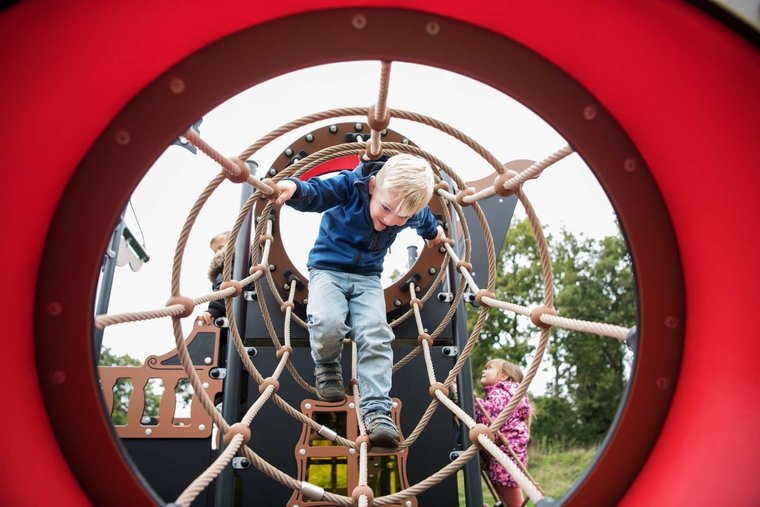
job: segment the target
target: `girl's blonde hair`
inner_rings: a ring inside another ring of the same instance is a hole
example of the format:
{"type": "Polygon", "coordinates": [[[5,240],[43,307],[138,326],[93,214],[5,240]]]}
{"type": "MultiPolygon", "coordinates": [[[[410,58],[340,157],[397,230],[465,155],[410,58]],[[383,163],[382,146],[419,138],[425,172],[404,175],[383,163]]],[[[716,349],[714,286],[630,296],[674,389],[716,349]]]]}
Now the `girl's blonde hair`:
{"type": "Polygon", "coordinates": [[[519,366],[503,359],[491,359],[486,364],[486,368],[493,367],[504,377],[515,382],[522,382],[523,378],[523,372],[519,366]]]}
{"type": "Polygon", "coordinates": [[[432,197],[435,182],[432,168],[426,159],[410,154],[399,154],[389,158],[376,175],[376,184],[382,188],[394,192],[400,199],[399,207],[395,212],[402,216],[411,216],[422,210],[428,203],[432,197]]]}
{"type": "MultiPolygon", "coordinates": [[[[486,364],[486,368],[494,367],[499,372],[501,376],[518,383],[521,383],[524,377],[521,368],[517,365],[503,359],[491,359],[486,364]]],[[[527,420],[527,427],[529,433],[534,415],[533,408],[531,407],[529,412],[529,416],[527,420]]]]}

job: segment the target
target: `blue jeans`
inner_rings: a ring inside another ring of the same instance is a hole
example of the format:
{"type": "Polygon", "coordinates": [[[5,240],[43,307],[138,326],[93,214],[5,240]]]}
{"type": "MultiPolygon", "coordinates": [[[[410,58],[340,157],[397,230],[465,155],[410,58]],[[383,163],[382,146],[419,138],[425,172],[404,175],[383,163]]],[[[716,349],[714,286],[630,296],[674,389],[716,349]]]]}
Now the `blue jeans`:
{"type": "Polygon", "coordinates": [[[378,410],[388,413],[391,408],[390,390],[393,360],[391,345],[394,335],[387,321],[384,294],[379,277],[324,270],[312,269],[310,273],[309,293],[307,312],[312,358],[317,366],[339,362],[343,346],[342,340],[351,332],[358,351],[359,386],[361,398],[360,407],[363,414],[378,410]]]}

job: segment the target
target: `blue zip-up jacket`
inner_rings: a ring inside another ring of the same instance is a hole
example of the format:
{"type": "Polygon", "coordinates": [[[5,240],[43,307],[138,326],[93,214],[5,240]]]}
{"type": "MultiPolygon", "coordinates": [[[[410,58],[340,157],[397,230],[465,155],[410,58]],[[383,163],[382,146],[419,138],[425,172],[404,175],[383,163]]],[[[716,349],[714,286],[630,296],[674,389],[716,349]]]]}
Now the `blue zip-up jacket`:
{"type": "Polygon", "coordinates": [[[325,179],[315,177],[305,181],[292,178],[298,189],[286,203],[299,211],[324,212],[317,238],[308,258],[307,267],[365,275],[381,276],[386,252],[400,231],[407,227],[414,227],[419,235],[426,239],[434,239],[437,234],[437,221],[427,206],[409,219],[404,226],[391,226],[380,232],[374,230],[369,211],[370,196],[368,185],[370,177],[376,174],[386,161],[382,160],[362,163],[353,170],[344,170],[334,177],[325,179]]]}

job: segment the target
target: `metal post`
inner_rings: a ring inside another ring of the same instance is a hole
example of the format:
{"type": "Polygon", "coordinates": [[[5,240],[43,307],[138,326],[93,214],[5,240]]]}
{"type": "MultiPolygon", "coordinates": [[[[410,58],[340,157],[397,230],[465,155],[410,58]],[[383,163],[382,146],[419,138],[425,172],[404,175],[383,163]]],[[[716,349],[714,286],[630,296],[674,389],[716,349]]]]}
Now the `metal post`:
{"type": "MultiPolygon", "coordinates": [[[[106,250],[100,280],[100,284],[95,311],[95,315],[99,315],[107,313],[112,289],[113,281],[122,234],[125,226],[124,217],[126,212],[126,208],[121,214],[113,232],[109,248],[106,250]]],[[[98,365],[101,351],[104,329],[95,328],[93,335],[93,356],[96,367],[98,365]]]]}
{"type": "MultiPolygon", "coordinates": [[[[241,385],[245,381],[242,363],[232,342],[233,338],[229,329],[227,333],[226,360],[227,375],[224,381],[222,415],[226,421],[232,423],[240,421],[241,385]]],[[[241,226],[235,247],[235,255],[232,275],[234,279],[241,280],[247,276],[248,261],[250,254],[250,244],[252,216],[252,211],[246,218],[241,226]]],[[[227,467],[219,474],[216,484],[214,507],[233,507],[235,498],[235,481],[234,472],[231,467],[227,467]]],[[[233,309],[236,323],[241,335],[245,333],[246,301],[241,296],[234,300],[233,309]]],[[[253,193],[254,189],[250,184],[244,184],[241,193],[241,208],[253,193]]],[[[223,446],[220,446],[219,453],[223,452],[223,446]]],[[[255,166],[252,171],[255,175],[255,166]]]]}
{"type": "MultiPolygon", "coordinates": [[[[483,506],[483,500],[479,459],[472,459],[462,467],[464,474],[465,502],[468,507],[479,507],[483,506]]],[[[469,414],[474,414],[473,390],[471,361],[466,361],[463,366],[457,378],[460,407],[469,414]]],[[[452,329],[454,341],[460,351],[464,349],[469,335],[467,327],[467,321],[465,303],[461,300],[457,311],[452,318],[452,329]]],[[[449,291],[456,294],[457,289],[456,282],[458,273],[452,261],[448,267],[449,291]]],[[[461,449],[466,449],[471,443],[468,437],[469,431],[461,431],[460,436],[461,449]]],[[[456,222],[452,221],[451,237],[458,238],[456,222]]]]}

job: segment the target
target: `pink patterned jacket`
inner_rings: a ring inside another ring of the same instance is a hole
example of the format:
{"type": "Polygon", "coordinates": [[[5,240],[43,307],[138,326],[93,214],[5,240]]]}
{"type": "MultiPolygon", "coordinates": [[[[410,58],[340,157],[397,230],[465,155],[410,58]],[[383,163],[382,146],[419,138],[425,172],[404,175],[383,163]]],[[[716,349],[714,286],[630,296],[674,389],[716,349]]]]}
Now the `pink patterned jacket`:
{"type": "MultiPolygon", "coordinates": [[[[527,449],[530,437],[529,428],[530,412],[531,408],[527,395],[520,400],[512,414],[501,428],[500,432],[506,437],[515,453],[519,457],[523,464],[527,466],[527,449]]],[[[484,387],[486,395],[482,403],[491,420],[495,420],[504,407],[508,404],[519,386],[519,383],[509,380],[500,380],[496,384],[484,387]]],[[[517,487],[517,483],[495,459],[489,459],[487,468],[489,477],[494,484],[504,486],[517,487]]],[[[488,421],[476,407],[476,419],[478,423],[489,425],[488,421]]],[[[509,456],[506,446],[500,446],[502,450],[509,456]]]]}

